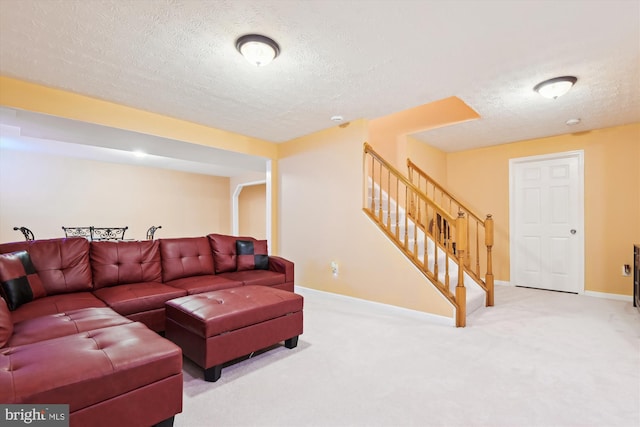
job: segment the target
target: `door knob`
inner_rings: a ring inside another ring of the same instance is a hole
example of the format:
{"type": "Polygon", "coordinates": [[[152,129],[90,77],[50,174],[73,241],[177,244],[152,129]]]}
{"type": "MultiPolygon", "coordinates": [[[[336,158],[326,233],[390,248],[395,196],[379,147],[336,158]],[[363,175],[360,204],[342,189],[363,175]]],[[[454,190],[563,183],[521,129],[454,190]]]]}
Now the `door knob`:
{"type": "Polygon", "coordinates": [[[576,234],[577,230],[576,232],[576,229],[571,229],[570,232],[572,234],[576,234]]]}

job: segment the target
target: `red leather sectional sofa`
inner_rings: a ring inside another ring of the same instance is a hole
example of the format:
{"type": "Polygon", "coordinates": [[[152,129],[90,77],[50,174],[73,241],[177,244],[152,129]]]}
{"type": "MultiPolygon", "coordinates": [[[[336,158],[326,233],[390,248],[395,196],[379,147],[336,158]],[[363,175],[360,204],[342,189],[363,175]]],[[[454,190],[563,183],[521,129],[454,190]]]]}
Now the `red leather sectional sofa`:
{"type": "Polygon", "coordinates": [[[71,426],[135,426],[172,425],[174,415],[182,411],[182,354],[180,348],[157,333],[164,331],[166,301],[185,295],[254,284],[294,291],[294,264],[286,259],[266,255],[266,242],[244,237],[211,234],[204,237],[161,239],[153,241],[88,241],[83,238],[51,239],[0,244],[0,351],[0,403],[42,404],[69,404],[71,426]]]}

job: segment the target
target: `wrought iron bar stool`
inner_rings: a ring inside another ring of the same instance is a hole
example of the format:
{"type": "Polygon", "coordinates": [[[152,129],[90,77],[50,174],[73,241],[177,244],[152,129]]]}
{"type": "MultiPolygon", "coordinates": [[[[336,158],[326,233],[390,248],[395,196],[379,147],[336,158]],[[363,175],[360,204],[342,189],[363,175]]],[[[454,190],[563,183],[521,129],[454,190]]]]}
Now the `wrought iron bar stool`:
{"type": "Polygon", "coordinates": [[[161,226],[152,226],[147,230],[146,239],[148,240],[152,240],[154,239],[154,235],[157,229],[159,229],[163,227],[161,226]]]}
{"type": "Polygon", "coordinates": [[[83,237],[89,240],[91,240],[91,227],[68,227],[62,226],[63,231],[64,229],[65,237],[83,237]]]}
{"type": "Polygon", "coordinates": [[[26,241],[30,241],[35,240],[34,235],[32,231],[26,227],[14,227],[13,230],[20,231],[23,235],[26,241]]]}
{"type": "Polygon", "coordinates": [[[123,240],[125,233],[129,226],[123,227],[94,227],[90,227],[91,240],[123,240]]]}

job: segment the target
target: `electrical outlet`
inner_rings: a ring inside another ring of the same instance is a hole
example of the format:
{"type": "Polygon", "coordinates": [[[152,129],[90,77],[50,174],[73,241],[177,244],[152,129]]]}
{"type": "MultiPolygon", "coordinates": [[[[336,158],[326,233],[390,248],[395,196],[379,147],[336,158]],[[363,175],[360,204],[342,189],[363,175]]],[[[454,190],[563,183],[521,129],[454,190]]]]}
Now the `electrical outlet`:
{"type": "Polygon", "coordinates": [[[622,276],[630,276],[631,274],[631,268],[629,264],[624,264],[622,267],[622,276]]]}
{"type": "Polygon", "coordinates": [[[330,265],[332,273],[335,276],[337,276],[339,272],[338,265],[339,264],[335,261],[331,261],[330,265]]]}

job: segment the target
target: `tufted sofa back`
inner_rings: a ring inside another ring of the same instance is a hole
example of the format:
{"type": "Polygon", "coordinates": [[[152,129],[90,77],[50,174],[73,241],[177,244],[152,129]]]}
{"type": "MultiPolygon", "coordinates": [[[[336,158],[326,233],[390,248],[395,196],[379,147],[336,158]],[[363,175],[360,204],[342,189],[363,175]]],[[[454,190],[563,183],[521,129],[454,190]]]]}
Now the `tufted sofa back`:
{"type": "Polygon", "coordinates": [[[57,238],[59,239],[38,240],[0,244],[0,253],[8,253],[23,250],[28,252],[35,269],[43,284],[47,295],[75,292],[92,291],[92,278],[89,260],[89,242],[84,238],[57,238]]]}
{"type": "Polygon", "coordinates": [[[163,282],[174,280],[186,277],[202,275],[214,275],[214,264],[212,252],[207,237],[194,237],[192,238],[176,238],[160,239],[160,250],[162,262],[162,278],[163,282]]]}
{"type": "Polygon", "coordinates": [[[94,289],[117,285],[144,282],[160,282],[162,278],[159,245],[159,241],[91,241],[90,246],[90,258],[93,276],[94,289]]]}

